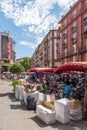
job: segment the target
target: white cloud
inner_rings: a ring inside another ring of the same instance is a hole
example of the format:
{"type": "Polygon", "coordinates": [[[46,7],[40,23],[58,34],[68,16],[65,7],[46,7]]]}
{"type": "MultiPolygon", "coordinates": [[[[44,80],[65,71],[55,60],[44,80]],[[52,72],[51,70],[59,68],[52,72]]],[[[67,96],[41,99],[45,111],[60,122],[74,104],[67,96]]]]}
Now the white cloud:
{"type": "Polygon", "coordinates": [[[69,9],[69,6],[72,5],[74,4],[72,3],[74,3],[78,0],[58,0],[57,4],[61,7],[64,7],[64,9],[69,9]]]}
{"type": "MultiPolygon", "coordinates": [[[[14,22],[16,26],[20,26],[24,28],[24,26],[27,26],[27,31],[32,32],[37,36],[41,34],[46,34],[51,28],[52,26],[52,29],[56,22],[57,23],[59,19],[61,14],[58,14],[59,17],[55,16],[54,13],[51,13],[51,10],[54,9],[54,5],[57,4],[58,6],[58,10],[60,7],[61,12],[60,13],[62,12],[63,14],[65,11],[65,10],[69,9],[69,5],[70,5],[78,0],[72,0],[74,1],[68,0],[42,0],[44,1],[40,0],[0,0],[0,9],[3,13],[4,11],[5,16],[8,18],[12,19],[14,22]]],[[[56,13],[56,10],[55,11],[56,13]]]]}
{"type": "Polygon", "coordinates": [[[37,47],[37,44],[31,43],[27,41],[20,41],[19,45],[20,44],[25,46],[29,46],[27,47],[34,49],[37,47]]]}

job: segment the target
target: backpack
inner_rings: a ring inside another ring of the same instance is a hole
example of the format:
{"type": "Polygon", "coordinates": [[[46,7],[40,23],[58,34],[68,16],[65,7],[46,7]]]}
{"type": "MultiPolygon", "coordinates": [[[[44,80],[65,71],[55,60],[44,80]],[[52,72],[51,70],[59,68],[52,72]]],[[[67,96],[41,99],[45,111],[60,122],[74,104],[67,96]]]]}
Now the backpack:
{"type": "Polygon", "coordinates": [[[27,99],[27,103],[26,108],[29,109],[36,110],[36,99],[34,97],[28,96],[27,99]]]}

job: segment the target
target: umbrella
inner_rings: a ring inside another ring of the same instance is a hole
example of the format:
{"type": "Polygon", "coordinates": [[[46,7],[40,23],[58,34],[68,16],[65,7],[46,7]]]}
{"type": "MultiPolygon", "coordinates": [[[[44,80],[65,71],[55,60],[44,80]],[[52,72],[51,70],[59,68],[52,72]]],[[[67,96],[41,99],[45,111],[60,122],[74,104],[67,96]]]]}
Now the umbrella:
{"type": "Polygon", "coordinates": [[[83,71],[87,70],[87,62],[69,62],[69,63],[62,65],[55,70],[54,69],[54,73],[61,73],[69,71],[83,71]]]}
{"type": "Polygon", "coordinates": [[[33,68],[29,70],[26,71],[29,72],[39,72],[40,73],[41,72],[43,73],[46,72],[44,73],[49,72],[53,73],[55,69],[56,68],[33,68]]]}

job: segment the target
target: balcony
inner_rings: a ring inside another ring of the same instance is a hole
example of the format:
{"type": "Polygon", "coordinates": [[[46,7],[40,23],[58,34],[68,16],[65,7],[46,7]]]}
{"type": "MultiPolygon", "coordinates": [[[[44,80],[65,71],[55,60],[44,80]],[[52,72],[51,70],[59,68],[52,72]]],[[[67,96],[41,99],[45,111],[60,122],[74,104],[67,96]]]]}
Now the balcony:
{"type": "Polygon", "coordinates": [[[77,54],[77,51],[73,49],[71,52],[71,56],[73,56],[77,54]]]}
{"type": "Polygon", "coordinates": [[[85,38],[87,38],[87,30],[85,30],[84,35],[85,38]]]}
{"type": "Polygon", "coordinates": [[[60,59],[66,58],[70,56],[68,52],[65,54],[63,52],[63,54],[59,56],[59,60],[60,59]]]}
{"type": "Polygon", "coordinates": [[[82,11],[84,8],[84,6],[82,5],[79,10],[82,11]]]}
{"type": "Polygon", "coordinates": [[[72,42],[73,44],[76,43],[76,38],[72,38],[72,42]]]}
{"type": "Polygon", "coordinates": [[[75,28],[73,25],[72,30],[73,33],[76,32],[76,26],[75,28]]]}
{"type": "Polygon", "coordinates": [[[64,42],[63,47],[66,48],[67,46],[66,42],[65,44],[64,42]]]}
{"type": "Polygon", "coordinates": [[[72,14],[72,19],[76,18],[76,14],[74,14],[73,16],[72,14]]]}
{"type": "Polygon", "coordinates": [[[66,38],[67,36],[66,32],[65,34],[64,32],[63,37],[66,38]]]}
{"type": "Polygon", "coordinates": [[[59,59],[63,59],[69,57],[76,55],[77,55],[78,52],[79,54],[82,53],[87,52],[87,45],[83,46],[85,47],[80,47],[79,46],[78,51],[72,50],[71,51],[66,53],[66,56],[63,52],[63,54],[59,56],[59,59]]]}
{"type": "Polygon", "coordinates": [[[87,17],[85,17],[84,19],[84,23],[86,26],[87,22],[87,17]]]}
{"type": "Polygon", "coordinates": [[[59,56],[59,59],[62,59],[67,58],[73,56],[77,54],[77,52],[73,50],[71,50],[71,51],[66,53],[66,56],[63,52],[63,54],[59,56]]]}
{"type": "Polygon", "coordinates": [[[87,45],[83,46],[85,47],[80,47],[78,48],[78,52],[81,53],[87,52],[87,45]]]}

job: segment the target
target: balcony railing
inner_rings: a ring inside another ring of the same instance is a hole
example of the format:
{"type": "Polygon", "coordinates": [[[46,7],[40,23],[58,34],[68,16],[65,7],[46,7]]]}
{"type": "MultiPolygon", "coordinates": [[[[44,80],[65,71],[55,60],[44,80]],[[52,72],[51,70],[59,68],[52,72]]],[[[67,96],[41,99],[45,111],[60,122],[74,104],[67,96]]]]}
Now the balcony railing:
{"type": "Polygon", "coordinates": [[[67,44],[65,43],[63,45],[65,49],[67,46],[67,44]]]}
{"type": "Polygon", "coordinates": [[[87,8],[87,4],[84,5],[82,4],[79,10],[82,11],[87,8]]]}
{"type": "Polygon", "coordinates": [[[87,17],[85,17],[84,20],[84,24],[87,24],[87,17]]]}
{"type": "Polygon", "coordinates": [[[83,4],[80,8],[80,10],[81,12],[84,8],[83,4]]]}
{"type": "Polygon", "coordinates": [[[76,43],[76,38],[72,38],[72,42],[73,44],[76,43]]]}
{"type": "Polygon", "coordinates": [[[67,36],[66,32],[65,34],[64,32],[63,37],[66,38],[67,36]]]}
{"type": "Polygon", "coordinates": [[[71,50],[71,51],[66,53],[66,56],[64,53],[59,56],[59,59],[63,59],[69,57],[82,53],[87,52],[87,45],[83,46],[85,47],[79,47],[76,52],[76,50],[71,50]]]}
{"type": "Polygon", "coordinates": [[[87,30],[85,30],[84,35],[85,38],[87,38],[87,30]]]}
{"type": "Polygon", "coordinates": [[[71,51],[66,53],[66,56],[63,52],[62,56],[61,54],[59,58],[61,59],[65,58],[76,55],[78,53],[76,51],[72,50],[71,51]]]}
{"type": "Polygon", "coordinates": [[[87,45],[83,46],[85,47],[80,47],[78,48],[78,52],[81,53],[87,52],[87,45]]]}
{"type": "Polygon", "coordinates": [[[73,33],[76,32],[76,26],[75,28],[73,25],[72,30],[73,33]]]}
{"type": "Polygon", "coordinates": [[[77,51],[73,50],[71,50],[71,51],[66,53],[66,55],[63,53],[61,56],[60,54],[60,59],[66,58],[72,56],[77,55],[78,52],[79,54],[82,53],[87,52],[87,45],[83,46],[85,47],[79,47],[77,51]]]}

